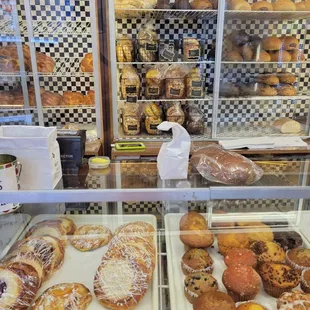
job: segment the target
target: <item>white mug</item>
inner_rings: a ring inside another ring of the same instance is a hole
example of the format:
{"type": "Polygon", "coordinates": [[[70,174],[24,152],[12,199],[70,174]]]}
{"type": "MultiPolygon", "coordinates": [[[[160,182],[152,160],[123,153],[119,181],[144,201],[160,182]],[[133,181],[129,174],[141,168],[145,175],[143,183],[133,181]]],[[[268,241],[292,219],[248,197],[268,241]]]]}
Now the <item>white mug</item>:
{"type": "MultiPolygon", "coordinates": [[[[0,194],[2,190],[3,191],[18,190],[19,188],[19,179],[22,169],[22,165],[18,162],[16,157],[12,155],[4,154],[0,154],[0,194]]],[[[0,203],[0,214],[7,214],[16,211],[20,206],[19,204],[5,203],[0,203]]]]}

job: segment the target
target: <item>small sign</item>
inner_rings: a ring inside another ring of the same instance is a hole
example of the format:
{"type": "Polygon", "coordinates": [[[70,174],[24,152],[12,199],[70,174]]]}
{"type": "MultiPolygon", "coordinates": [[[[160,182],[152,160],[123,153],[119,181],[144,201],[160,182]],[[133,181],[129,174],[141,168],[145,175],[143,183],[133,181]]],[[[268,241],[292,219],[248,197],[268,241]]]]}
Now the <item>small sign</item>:
{"type": "Polygon", "coordinates": [[[146,43],[145,49],[148,51],[155,52],[159,51],[158,50],[158,44],[154,43],[156,44],[146,43]]]}
{"type": "Polygon", "coordinates": [[[148,93],[151,95],[159,95],[159,87],[148,87],[148,93]]]}
{"type": "Polygon", "coordinates": [[[127,96],[127,101],[126,99],[127,103],[137,103],[138,99],[138,97],[136,96],[127,96]]]}
{"type": "Polygon", "coordinates": [[[170,88],[170,95],[176,96],[180,96],[181,90],[180,89],[170,88]]]}

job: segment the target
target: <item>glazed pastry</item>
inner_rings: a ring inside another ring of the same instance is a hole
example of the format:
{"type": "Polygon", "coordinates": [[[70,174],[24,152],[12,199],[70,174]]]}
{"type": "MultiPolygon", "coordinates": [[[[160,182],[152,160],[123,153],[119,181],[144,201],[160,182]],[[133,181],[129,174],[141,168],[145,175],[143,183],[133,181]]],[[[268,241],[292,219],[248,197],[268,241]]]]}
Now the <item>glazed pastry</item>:
{"type": "Polygon", "coordinates": [[[242,56],[239,52],[233,51],[227,53],[225,58],[227,62],[228,61],[232,61],[241,62],[243,61],[243,57],[242,56]]]}
{"type": "Polygon", "coordinates": [[[247,11],[251,11],[251,6],[247,1],[243,0],[228,0],[227,3],[228,9],[230,10],[247,11]]]}
{"type": "Polygon", "coordinates": [[[98,269],[95,276],[94,283],[94,292],[97,298],[102,305],[109,308],[122,310],[129,309],[133,309],[140,302],[147,292],[149,281],[149,273],[144,265],[141,264],[132,259],[128,260],[121,258],[114,258],[112,259],[104,259],[98,269]]]}
{"type": "Polygon", "coordinates": [[[235,304],[235,303],[232,298],[228,295],[222,292],[218,291],[214,292],[208,292],[200,296],[194,304],[193,306],[193,310],[234,310],[236,309],[235,304]]]}
{"type": "Polygon", "coordinates": [[[190,3],[192,9],[197,10],[212,10],[213,8],[212,2],[209,0],[192,0],[190,3]]]}
{"type": "Polygon", "coordinates": [[[296,7],[293,1],[289,0],[277,0],[274,4],[273,2],[273,7],[274,11],[296,11],[296,7]]]}
{"type": "Polygon", "coordinates": [[[266,263],[261,266],[259,270],[259,274],[263,282],[264,289],[266,293],[273,297],[278,298],[281,294],[285,292],[289,292],[299,284],[300,278],[298,274],[294,269],[287,265],[283,264],[270,263],[266,263]]]}
{"type": "Polygon", "coordinates": [[[251,244],[250,249],[256,254],[259,265],[269,262],[278,263],[284,263],[285,261],[285,253],[283,249],[277,244],[273,242],[265,241],[258,241],[251,244]]]}
{"type": "Polygon", "coordinates": [[[263,38],[262,44],[262,48],[267,51],[277,51],[281,49],[283,44],[283,42],[278,38],[274,36],[270,37],[268,37],[264,39],[263,38]]]}
{"type": "Polygon", "coordinates": [[[203,272],[196,272],[187,276],[184,281],[184,290],[185,296],[190,303],[194,304],[197,299],[202,295],[207,292],[213,291],[217,291],[218,289],[218,284],[215,278],[213,278],[210,274],[203,272]]]}
{"type": "Polygon", "coordinates": [[[292,292],[287,292],[282,294],[277,301],[277,309],[282,310],[306,310],[310,309],[310,294],[306,294],[301,292],[302,291],[296,291],[292,292]]]}
{"type": "Polygon", "coordinates": [[[134,48],[132,40],[126,37],[122,37],[117,40],[116,50],[117,56],[117,61],[120,62],[133,62],[134,58],[134,48]]]}
{"type": "MultiPolygon", "coordinates": [[[[192,61],[198,60],[200,56],[200,45],[198,40],[194,38],[184,38],[183,40],[183,44],[184,56],[185,60],[192,61]]],[[[197,0],[199,1],[201,0],[197,0]]]]}
{"type": "Polygon", "coordinates": [[[242,248],[234,248],[236,249],[231,249],[227,251],[227,253],[224,258],[224,261],[227,267],[231,266],[235,264],[240,265],[246,265],[256,269],[257,264],[257,261],[256,254],[252,251],[248,249],[242,248]]]}
{"type": "Polygon", "coordinates": [[[252,267],[244,265],[236,265],[236,264],[227,268],[224,272],[222,277],[222,281],[227,290],[228,295],[230,295],[236,303],[237,302],[251,300],[255,299],[255,297],[258,293],[260,289],[260,278],[256,271],[252,267]]]}
{"type": "Polygon", "coordinates": [[[279,78],[279,82],[285,84],[294,84],[296,81],[296,76],[294,74],[287,72],[279,72],[281,73],[277,73],[277,77],[279,78]]]}
{"type": "Polygon", "coordinates": [[[274,241],[280,245],[284,250],[285,251],[295,248],[301,247],[303,244],[303,240],[300,234],[294,231],[287,231],[283,232],[274,232],[274,241]]]}
{"type": "Polygon", "coordinates": [[[290,62],[291,60],[291,54],[288,52],[284,50],[282,50],[278,51],[270,52],[271,61],[274,62],[290,62]]]}
{"type": "Polygon", "coordinates": [[[274,86],[280,83],[278,76],[273,74],[263,74],[256,76],[255,81],[256,79],[256,82],[272,86],[274,86]]]}
{"type": "MultiPolygon", "coordinates": [[[[132,222],[124,224],[117,228],[115,232],[115,235],[126,236],[139,236],[147,239],[151,242],[153,242],[153,239],[155,234],[155,230],[152,224],[146,222],[138,221],[136,222],[132,222]]],[[[152,107],[152,110],[155,115],[159,117],[161,116],[161,108],[160,110],[156,109],[154,111],[154,107],[152,107]]]]}
{"type": "Polygon", "coordinates": [[[42,295],[37,299],[32,307],[33,310],[42,310],[40,309],[49,310],[64,310],[68,309],[81,310],[86,310],[88,306],[92,301],[92,297],[89,289],[82,284],[78,283],[62,283],[53,286],[44,291],[42,295]]]}
{"type": "Polygon", "coordinates": [[[288,51],[293,50],[297,50],[299,47],[299,41],[296,37],[292,36],[284,36],[283,38],[282,36],[283,48],[284,50],[288,51]]]}
{"type": "Polygon", "coordinates": [[[269,310],[263,306],[262,305],[257,303],[253,301],[248,301],[246,302],[238,303],[237,308],[237,310],[269,310]]]}
{"type": "Polygon", "coordinates": [[[273,11],[273,5],[267,1],[260,1],[253,3],[251,6],[252,11],[273,11]]]}
{"type": "Polygon", "coordinates": [[[136,101],[140,93],[140,89],[141,85],[140,83],[140,79],[135,68],[129,65],[125,65],[123,68],[121,78],[121,90],[123,99],[125,99],[130,102],[131,99],[134,99],[136,101]]]}
{"type": "Polygon", "coordinates": [[[269,62],[271,61],[271,57],[269,53],[263,50],[259,51],[261,52],[255,54],[254,56],[254,60],[258,62],[269,62]]]}
{"type": "Polygon", "coordinates": [[[80,64],[80,68],[82,72],[91,73],[93,72],[93,58],[92,53],[87,53],[82,60],[80,64]]]}
{"type": "Polygon", "coordinates": [[[62,101],[62,97],[60,94],[47,91],[45,91],[41,96],[42,106],[45,107],[51,107],[60,106],[62,101]]]}
{"type": "Polygon", "coordinates": [[[287,84],[278,84],[280,85],[276,86],[276,89],[278,96],[295,96],[297,92],[294,86],[287,84]]]}
{"type": "Polygon", "coordinates": [[[95,91],[93,90],[89,90],[85,96],[84,98],[85,100],[85,105],[95,105],[95,91]]]}
{"type": "Polygon", "coordinates": [[[290,50],[291,60],[293,62],[301,62],[306,60],[304,55],[303,51],[299,50],[292,50],[291,52],[290,50]]]}
{"type": "Polygon", "coordinates": [[[246,233],[226,233],[224,234],[219,234],[217,235],[219,251],[223,256],[227,255],[227,254],[230,249],[239,248],[249,248],[249,239],[246,233]]]}
{"type": "Polygon", "coordinates": [[[287,251],[286,256],[286,262],[299,273],[308,268],[310,268],[310,249],[300,248],[296,248],[291,250],[287,251]]]}
{"type": "Polygon", "coordinates": [[[112,232],[107,227],[99,225],[84,225],[78,228],[77,228],[72,237],[70,241],[72,245],[78,250],[84,252],[93,250],[108,244],[112,237],[112,232]]]}
{"type": "Polygon", "coordinates": [[[40,73],[50,73],[54,72],[55,64],[55,63],[52,58],[43,53],[37,52],[36,53],[37,67],[37,71],[40,73]]]}
{"type": "Polygon", "coordinates": [[[202,249],[189,249],[183,256],[181,262],[181,267],[184,274],[187,275],[192,274],[196,272],[204,272],[212,274],[213,270],[213,261],[208,252],[202,249]]]}
{"type": "Polygon", "coordinates": [[[61,104],[61,105],[68,106],[75,106],[84,105],[85,103],[85,99],[84,95],[78,92],[65,91],[63,94],[63,98],[61,104]]]}
{"type": "Polygon", "coordinates": [[[310,293],[310,269],[305,269],[302,271],[301,278],[301,289],[306,293],[310,293]]]}

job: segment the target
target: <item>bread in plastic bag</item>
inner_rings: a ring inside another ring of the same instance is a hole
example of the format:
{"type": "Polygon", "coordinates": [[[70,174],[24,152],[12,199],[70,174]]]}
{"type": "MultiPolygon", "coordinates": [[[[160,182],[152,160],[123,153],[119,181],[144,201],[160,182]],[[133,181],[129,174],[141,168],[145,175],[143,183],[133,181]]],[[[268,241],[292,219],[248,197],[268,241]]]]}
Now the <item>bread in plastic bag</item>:
{"type": "Polygon", "coordinates": [[[187,106],[185,110],[186,114],[186,122],[185,126],[189,134],[203,135],[204,133],[204,126],[205,128],[204,121],[204,113],[196,106],[192,104],[191,104],[187,106]]]}
{"type": "Polygon", "coordinates": [[[138,53],[141,61],[146,62],[152,62],[157,60],[158,49],[159,45],[159,38],[152,23],[148,23],[143,26],[142,27],[138,34],[138,53]]]}
{"type": "Polygon", "coordinates": [[[166,120],[169,122],[173,122],[183,125],[185,121],[185,114],[182,109],[180,102],[173,102],[166,112],[166,120]]]}
{"type": "Polygon", "coordinates": [[[204,178],[211,182],[215,182],[230,185],[249,185],[259,180],[263,175],[264,171],[252,161],[237,153],[224,150],[221,146],[215,145],[211,145],[194,152],[190,160],[192,167],[198,171],[204,178]]]}
{"type": "Polygon", "coordinates": [[[162,109],[155,103],[150,103],[145,106],[145,108],[144,113],[146,118],[145,119],[145,128],[149,135],[157,135],[161,133],[157,128],[158,125],[162,123],[163,120],[162,115],[162,109]]]}

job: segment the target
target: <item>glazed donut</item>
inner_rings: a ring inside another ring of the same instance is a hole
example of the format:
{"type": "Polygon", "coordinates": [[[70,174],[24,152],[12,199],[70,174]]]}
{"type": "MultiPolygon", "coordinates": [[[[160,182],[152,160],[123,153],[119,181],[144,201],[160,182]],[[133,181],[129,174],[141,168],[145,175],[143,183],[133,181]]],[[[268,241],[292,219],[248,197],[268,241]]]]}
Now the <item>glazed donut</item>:
{"type": "Polygon", "coordinates": [[[259,75],[255,78],[256,82],[272,86],[278,85],[280,82],[278,77],[276,76],[278,75],[270,74],[262,74],[260,75],[259,75]]]}
{"type": "Polygon", "coordinates": [[[252,4],[251,7],[252,11],[273,11],[273,5],[267,1],[259,1],[257,2],[252,4]]]}
{"type": "Polygon", "coordinates": [[[227,0],[228,9],[230,10],[247,11],[251,11],[251,6],[247,1],[243,0],[227,0]]]}
{"type": "Polygon", "coordinates": [[[32,305],[32,310],[42,310],[40,309],[49,310],[63,310],[67,309],[82,310],[86,310],[88,306],[92,301],[92,297],[89,289],[82,284],[78,283],[62,283],[53,286],[44,291],[42,295],[38,297],[33,306],[32,305]]]}
{"type": "Polygon", "coordinates": [[[284,50],[288,51],[293,50],[297,50],[299,47],[299,41],[296,37],[290,36],[284,36],[286,37],[282,37],[283,47],[284,50]]]}
{"type": "Polygon", "coordinates": [[[271,62],[280,62],[278,63],[285,62],[290,62],[291,60],[291,54],[288,52],[284,50],[282,50],[278,51],[270,52],[271,62]]]}
{"type": "Polygon", "coordinates": [[[106,245],[107,245],[113,236],[111,231],[107,227],[99,225],[85,225],[76,229],[74,234],[71,239],[71,243],[73,247],[80,251],[90,251],[106,245]]]}
{"type": "Polygon", "coordinates": [[[87,53],[83,59],[82,60],[80,66],[80,68],[82,72],[91,73],[93,72],[93,58],[92,53],[87,53]]]}
{"type": "Polygon", "coordinates": [[[296,11],[296,7],[294,2],[290,0],[278,0],[274,3],[273,4],[273,10],[276,11],[296,11]]]}
{"type": "Polygon", "coordinates": [[[262,48],[267,51],[277,51],[281,49],[283,44],[281,40],[279,38],[272,36],[273,37],[268,37],[264,39],[263,38],[262,44],[262,48]]]}
{"type": "Polygon", "coordinates": [[[294,74],[287,72],[279,72],[281,73],[277,73],[277,76],[279,80],[279,83],[288,84],[294,84],[296,81],[296,76],[294,74]]]}
{"type": "Polygon", "coordinates": [[[291,85],[287,84],[281,84],[277,86],[276,89],[278,96],[295,96],[297,92],[296,91],[295,87],[291,85]]]}

